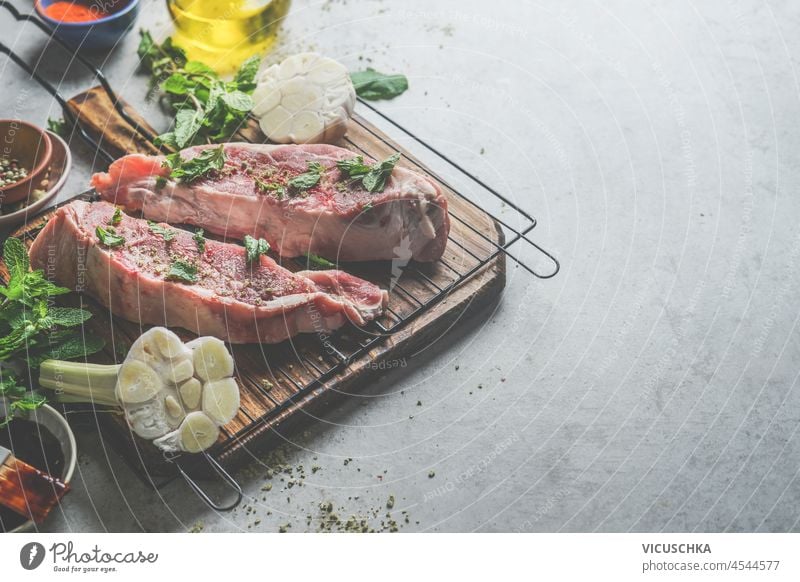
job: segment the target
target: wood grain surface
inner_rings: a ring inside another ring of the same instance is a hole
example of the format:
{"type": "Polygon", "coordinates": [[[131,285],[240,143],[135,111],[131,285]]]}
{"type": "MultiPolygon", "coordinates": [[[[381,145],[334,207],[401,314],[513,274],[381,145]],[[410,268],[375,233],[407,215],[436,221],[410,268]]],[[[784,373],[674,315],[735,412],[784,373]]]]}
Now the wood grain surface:
{"type": "MultiPolygon", "coordinates": [[[[246,345],[233,347],[237,378],[241,391],[241,407],[238,416],[224,427],[224,433],[211,455],[229,467],[249,457],[248,448],[269,446],[276,436],[325,414],[326,407],[335,406],[381,376],[392,361],[407,360],[438,341],[461,319],[498,298],[505,284],[505,256],[492,245],[504,243],[502,230],[490,216],[440,183],[447,195],[452,224],[451,235],[443,260],[432,264],[413,263],[393,272],[390,262],[343,264],[341,268],[390,289],[390,312],[381,321],[388,330],[410,316],[410,322],[382,335],[365,354],[342,366],[324,338],[311,333],[277,345],[246,345]],[[420,306],[474,269],[473,274],[448,291],[440,301],[423,310],[420,306]],[[331,368],[339,368],[325,383],[313,382],[331,368]]],[[[74,98],[69,105],[84,125],[115,155],[137,152],[152,154],[157,150],[119,115],[106,94],[98,87],[74,98]]],[[[108,342],[105,351],[92,361],[120,362],[128,347],[146,327],[114,316],[88,296],[73,296],[68,300],[83,305],[94,313],[85,332],[102,336],[108,342]]],[[[149,480],[173,473],[173,468],[151,444],[133,436],[122,418],[108,414],[107,433],[121,443],[123,453],[149,480]]],[[[400,165],[431,175],[413,156],[363,118],[355,117],[341,146],[380,159],[398,150],[404,153],[400,165]]],[[[368,333],[351,326],[335,333],[330,342],[347,356],[375,336],[375,327],[368,333]]],[[[30,243],[54,211],[50,210],[28,222],[14,234],[30,243]]],[[[261,142],[267,141],[252,121],[237,135],[242,141],[261,142]]],[[[142,118],[128,108],[129,114],[141,128],[154,132],[142,118]]],[[[187,340],[191,335],[188,331],[174,330],[187,340]]],[[[302,266],[284,261],[286,268],[295,269],[302,266]]],[[[181,465],[191,465],[191,459],[183,458],[181,465]]],[[[92,198],[92,193],[82,193],[83,198],[92,198]]]]}

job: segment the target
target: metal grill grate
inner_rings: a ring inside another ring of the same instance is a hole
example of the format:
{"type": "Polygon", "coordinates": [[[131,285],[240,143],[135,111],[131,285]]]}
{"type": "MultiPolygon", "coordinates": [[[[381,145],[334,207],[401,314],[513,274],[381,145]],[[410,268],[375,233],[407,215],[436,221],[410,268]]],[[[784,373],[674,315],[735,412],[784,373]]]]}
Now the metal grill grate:
{"type": "MultiPolygon", "coordinates": [[[[237,432],[223,431],[225,439],[216,445],[205,457],[229,483],[236,484],[212,458],[233,442],[247,437],[265,423],[277,417],[323,386],[350,363],[407,325],[448,296],[450,292],[469,279],[502,253],[535,278],[547,279],[557,274],[560,266],[555,257],[530,239],[529,235],[537,223],[534,217],[423,139],[400,125],[369,103],[359,99],[361,107],[404,135],[406,139],[422,147],[441,162],[455,175],[473,184],[513,213],[511,218],[491,213],[413,156],[404,156],[405,163],[431,176],[469,205],[488,215],[502,227],[503,236],[500,242],[491,239],[450,208],[450,220],[458,223],[482,241],[480,245],[462,238],[452,229],[447,248],[457,249],[461,258],[460,263],[444,258],[440,259],[437,280],[431,277],[425,266],[411,263],[404,267],[401,279],[391,287],[390,305],[385,316],[363,328],[334,333],[324,342],[320,339],[320,350],[313,354],[294,349],[296,365],[302,367],[312,379],[299,381],[286,365],[269,370],[275,379],[282,379],[294,388],[295,392],[287,397],[279,398],[256,382],[260,394],[274,406],[262,416],[254,419],[243,407],[239,411],[252,422],[237,432]],[[512,251],[511,246],[527,244],[552,266],[545,274],[523,261],[518,251],[512,251]]],[[[0,52],[5,53],[56,99],[61,106],[66,118],[84,141],[108,163],[116,159],[80,123],[67,105],[67,101],[59,91],[4,44],[0,41],[0,52]]],[[[155,138],[128,113],[102,72],[86,59],[56,37],[51,37],[79,63],[92,72],[122,118],[138,131],[142,137],[152,143],[155,138]]],[[[10,12],[16,20],[30,22],[50,36],[50,30],[36,16],[23,14],[6,1],[0,1],[0,6],[10,12]]],[[[388,143],[357,115],[353,120],[383,144],[388,143]]],[[[378,153],[364,150],[361,145],[350,141],[348,146],[375,160],[383,157],[378,153]]],[[[210,505],[215,506],[207,495],[187,477],[177,462],[177,470],[210,505]]],[[[285,265],[297,270],[305,267],[296,260],[285,265]]],[[[358,276],[358,265],[347,269],[358,276]]],[[[163,486],[168,480],[155,485],[163,486]]]]}

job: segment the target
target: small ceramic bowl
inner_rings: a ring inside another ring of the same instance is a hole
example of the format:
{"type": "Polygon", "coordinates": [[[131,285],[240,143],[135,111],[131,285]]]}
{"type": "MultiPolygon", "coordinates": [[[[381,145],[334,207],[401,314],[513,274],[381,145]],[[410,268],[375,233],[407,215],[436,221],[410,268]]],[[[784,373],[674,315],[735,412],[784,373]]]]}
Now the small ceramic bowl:
{"type": "Polygon", "coordinates": [[[23,202],[12,204],[10,209],[19,204],[23,205],[19,209],[9,210],[9,205],[0,206],[0,228],[7,228],[26,222],[52,201],[63,187],[71,169],[72,161],[70,149],[64,140],[56,134],[46,131],[52,146],[52,152],[49,165],[49,173],[45,173],[43,179],[47,179],[47,184],[39,189],[46,191],[43,195],[35,196],[34,200],[25,206],[23,202]]]}
{"type": "MultiPolygon", "coordinates": [[[[77,459],[77,446],[74,434],[64,416],[51,406],[44,405],[40,408],[25,414],[24,418],[33,421],[47,429],[59,441],[64,459],[64,466],[60,477],[63,482],[69,483],[75,470],[77,459]]],[[[30,531],[34,525],[33,521],[28,520],[8,533],[30,531]]],[[[5,405],[0,401],[0,416],[5,416],[5,405]]]]}
{"type": "Polygon", "coordinates": [[[108,15],[94,20],[79,22],[66,22],[57,20],[47,15],[46,9],[59,0],[36,0],[35,9],[40,19],[52,29],[54,34],[71,46],[83,50],[108,49],[117,44],[119,40],[129,32],[138,15],[140,7],[140,0],[107,0],[91,2],[79,0],[74,0],[78,3],[95,10],[101,8],[109,12],[108,15]]]}
{"type": "Polygon", "coordinates": [[[13,184],[0,188],[0,205],[17,202],[26,198],[41,180],[48,167],[52,151],[51,141],[46,131],[24,121],[11,119],[0,120],[0,157],[18,161],[29,172],[25,178],[13,184]]]}

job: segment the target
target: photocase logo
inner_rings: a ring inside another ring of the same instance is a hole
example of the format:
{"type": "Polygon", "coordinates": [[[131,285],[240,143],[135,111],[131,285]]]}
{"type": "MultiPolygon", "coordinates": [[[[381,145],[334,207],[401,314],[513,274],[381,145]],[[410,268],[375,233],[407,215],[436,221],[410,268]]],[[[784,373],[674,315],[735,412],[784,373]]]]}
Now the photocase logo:
{"type": "Polygon", "coordinates": [[[22,567],[26,570],[33,570],[40,566],[45,557],[45,549],[43,545],[37,542],[30,542],[23,546],[20,552],[20,562],[22,567]]]}

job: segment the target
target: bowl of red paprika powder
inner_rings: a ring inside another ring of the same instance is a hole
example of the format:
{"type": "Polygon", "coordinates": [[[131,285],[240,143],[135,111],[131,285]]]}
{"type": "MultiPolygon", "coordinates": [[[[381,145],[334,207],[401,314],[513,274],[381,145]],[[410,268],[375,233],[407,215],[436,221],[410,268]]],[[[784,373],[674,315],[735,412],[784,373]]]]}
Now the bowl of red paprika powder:
{"type": "Polygon", "coordinates": [[[138,15],[140,0],[36,0],[35,9],[38,15],[53,31],[59,38],[76,49],[85,50],[107,49],[112,47],[129,32],[138,15]]]}

